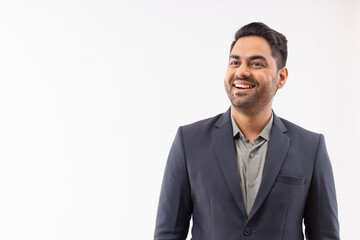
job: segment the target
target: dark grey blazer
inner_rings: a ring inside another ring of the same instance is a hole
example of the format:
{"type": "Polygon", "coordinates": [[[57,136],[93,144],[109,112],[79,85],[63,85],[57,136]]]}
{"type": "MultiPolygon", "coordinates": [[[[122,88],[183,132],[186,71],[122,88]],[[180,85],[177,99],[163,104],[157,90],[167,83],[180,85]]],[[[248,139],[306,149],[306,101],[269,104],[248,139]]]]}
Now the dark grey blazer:
{"type": "Polygon", "coordinates": [[[187,237],[190,219],[193,215],[192,240],[238,240],[242,239],[257,240],[303,240],[302,223],[304,219],[306,238],[310,240],[332,240],[339,239],[339,227],[337,215],[337,205],[333,175],[323,136],[306,130],[296,125],[278,117],[274,113],[274,118],[262,182],[252,209],[248,217],[246,216],[241,192],[229,109],[226,113],[179,128],[168,157],[163,180],[156,221],[155,240],[183,240],[187,237]]]}

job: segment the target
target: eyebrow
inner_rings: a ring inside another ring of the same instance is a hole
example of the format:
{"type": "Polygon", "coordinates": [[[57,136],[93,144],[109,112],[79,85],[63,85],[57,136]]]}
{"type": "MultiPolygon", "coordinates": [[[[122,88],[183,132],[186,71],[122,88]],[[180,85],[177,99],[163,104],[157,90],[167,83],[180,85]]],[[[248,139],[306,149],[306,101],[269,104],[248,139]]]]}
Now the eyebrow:
{"type": "MultiPolygon", "coordinates": [[[[250,60],[254,60],[259,59],[265,61],[266,63],[268,62],[266,58],[264,56],[260,55],[254,55],[249,57],[250,60]]],[[[233,58],[239,60],[240,60],[241,57],[238,55],[230,55],[229,59],[230,58],[233,58]]]]}
{"type": "Polygon", "coordinates": [[[240,56],[236,55],[230,55],[229,59],[230,58],[233,58],[239,60],[240,60],[240,56]]]}
{"type": "Polygon", "coordinates": [[[254,60],[259,59],[264,61],[267,62],[267,60],[264,56],[260,55],[253,55],[255,56],[250,56],[249,58],[250,60],[254,60]]]}

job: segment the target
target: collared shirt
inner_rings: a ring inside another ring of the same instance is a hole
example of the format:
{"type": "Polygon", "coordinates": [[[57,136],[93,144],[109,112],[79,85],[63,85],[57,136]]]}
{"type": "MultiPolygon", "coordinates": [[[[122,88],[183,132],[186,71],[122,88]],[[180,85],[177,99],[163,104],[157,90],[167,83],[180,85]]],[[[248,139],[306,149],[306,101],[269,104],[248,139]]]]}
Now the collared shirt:
{"type": "Polygon", "coordinates": [[[253,147],[250,140],[246,139],[242,133],[231,113],[231,118],[232,124],[234,141],[236,150],[236,156],[238,165],[238,169],[240,178],[240,182],[244,204],[247,215],[249,215],[253,205],[261,183],[268,147],[273,120],[273,114],[269,121],[259,135],[255,138],[253,147]]]}

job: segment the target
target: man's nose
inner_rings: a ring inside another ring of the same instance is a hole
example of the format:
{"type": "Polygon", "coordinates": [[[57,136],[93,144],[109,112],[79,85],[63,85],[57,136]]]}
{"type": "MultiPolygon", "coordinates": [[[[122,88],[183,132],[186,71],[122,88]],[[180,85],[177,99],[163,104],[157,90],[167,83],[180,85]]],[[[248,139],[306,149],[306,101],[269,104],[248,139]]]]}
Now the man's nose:
{"type": "Polygon", "coordinates": [[[241,78],[245,77],[249,77],[251,74],[251,72],[249,68],[246,63],[242,63],[237,69],[236,71],[236,75],[241,78]]]}

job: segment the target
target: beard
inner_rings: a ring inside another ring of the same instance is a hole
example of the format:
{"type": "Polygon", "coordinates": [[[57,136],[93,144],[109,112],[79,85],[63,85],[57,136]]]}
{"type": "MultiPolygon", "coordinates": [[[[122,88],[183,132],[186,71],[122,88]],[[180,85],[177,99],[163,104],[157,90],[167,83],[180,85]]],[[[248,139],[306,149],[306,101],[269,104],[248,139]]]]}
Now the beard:
{"type": "Polygon", "coordinates": [[[275,77],[269,82],[264,82],[261,86],[256,79],[252,78],[245,78],[233,77],[227,87],[227,93],[230,101],[233,107],[237,110],[241,112],[250,114],[255,114],[260,112],[270,103],[274,96],[276,92],[276,87],[277,77],[275,77]],[[241,93],[233,91],[234,88],[233,83],[235,80],[239,80],[248,82],[256,86],[250,91],[252,92],[241,93]]]}

